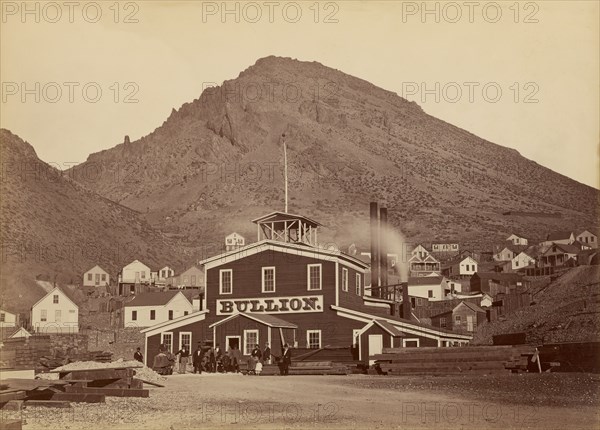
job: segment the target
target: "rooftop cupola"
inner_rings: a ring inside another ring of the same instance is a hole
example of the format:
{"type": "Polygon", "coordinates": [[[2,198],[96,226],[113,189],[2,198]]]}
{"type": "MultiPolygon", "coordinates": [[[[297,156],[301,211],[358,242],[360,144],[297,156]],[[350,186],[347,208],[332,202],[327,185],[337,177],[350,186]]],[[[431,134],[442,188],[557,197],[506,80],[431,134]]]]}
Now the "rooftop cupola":
{"type": "Polygon", "coordinates": [[[303,216],[276,211],[251,221],[257,224],[258,241],[267,239],[276,241],[292,243],[301,243],[312,246],[317,246],[317,236],[318,228],[321,224],[311,219],[303,216]]]}

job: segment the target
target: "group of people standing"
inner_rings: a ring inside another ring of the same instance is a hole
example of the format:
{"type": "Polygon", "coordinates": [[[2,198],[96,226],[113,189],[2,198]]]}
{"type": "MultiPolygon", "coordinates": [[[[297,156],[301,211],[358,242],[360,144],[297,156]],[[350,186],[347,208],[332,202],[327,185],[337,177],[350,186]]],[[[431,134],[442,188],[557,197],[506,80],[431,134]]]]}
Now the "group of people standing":
{"type": "MultiPolygon", "coordinates": [[[[240,364],[243,360],[243,356],[237,345],[233,345],[224,354],[218,343],[214,347],[207,342],[203,345],[199,341],[196,349],[192,354],[186,344],[178,351],[177,351],[173,366],[177,372],[184,375],[187,371],[187,366],[191,362],[193,369],[193,373],[201,374],[203,371],[208,373],[225,372],[240,373],[240,364]]],[[[251,352],[247,362],[248,374],[259,375],[261,372],[264,364],[270,364],[273,360],[279,365],[280,375],[288,375],[291,362],[291,350],[288,344],[283,345],[281,356],[276,356],[271,353],[271,349],[268,343],[266,343],[264,349],[260,349],[259,345],[255,345],[251,352]]],[[[140,354],[139,347],[136,353],[136,360],[140,354]]]]}

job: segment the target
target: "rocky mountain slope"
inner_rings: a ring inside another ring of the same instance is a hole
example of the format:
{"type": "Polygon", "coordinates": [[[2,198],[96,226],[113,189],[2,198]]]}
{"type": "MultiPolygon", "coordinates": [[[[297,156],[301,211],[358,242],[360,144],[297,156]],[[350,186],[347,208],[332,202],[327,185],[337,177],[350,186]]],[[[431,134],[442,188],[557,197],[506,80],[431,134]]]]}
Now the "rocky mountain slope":
{"type": "Polygon", "coordinates": [[[505,315],[505,320],[485,323],[477,329],[474,339],[475,344],[491,344],[493,335],[525,332],[529,343],[536,344],[562,342],[585,342],[598,341],[598,335],[600,331],[600,267],[596,265],[575,267],[567,272],[551,283],[541,283],[532,289],[532,305],[505,315]]]}
{"type": "Polygon", "coordinates": [[[86,162],[70,170],[75,180],[107,198],[143,213],[151,225],[189,245],[221,243],[225,234],[235,230],[254,240],[255,231],[249,220],[270,210],[283,210],[282,133],[288,146],[290,210],[319,219],[329,228],[321,238],[343,244],[368,239],[364,231],[368,216],[368,201],[375,199],[388,205],[391,222],[411,240],[482,242],[505,238],[508,233],[519,230],[540,239],[548,230],[589,228],[596,225],[600,191],[556,173],[521,156],[517,151],[493,144],[425,113],[418,105],[360,79],[314,62],[303,62],[286,58],[266,57],[219,87],[206,89],[199,98],[173,111],[167,120],[152,133],[134,142],[126,141],[110,149],[90,155],[86,162]],[[507,211],[558,213],[562,218],[501,215],[507,211]]]}
{"type": "Polygon", "coordinates": [[[138,258],[153,266],[160,264],[176,264],[185,260],[185,250],[176,250],[170,241],[157,232],[135,211],[113,202],[90,191],[52,167],[39,160],[32,146],[7,130],[0,129],[1,154],[3,168],[0,192],[1,197],[0,226],[3,255],[1,273],[0,303],[21,311],[27,310],[45,291],[35,279],[61,284],[80,281],[82,273],[98,263],[113,276],[126,263],[138,258]]]}

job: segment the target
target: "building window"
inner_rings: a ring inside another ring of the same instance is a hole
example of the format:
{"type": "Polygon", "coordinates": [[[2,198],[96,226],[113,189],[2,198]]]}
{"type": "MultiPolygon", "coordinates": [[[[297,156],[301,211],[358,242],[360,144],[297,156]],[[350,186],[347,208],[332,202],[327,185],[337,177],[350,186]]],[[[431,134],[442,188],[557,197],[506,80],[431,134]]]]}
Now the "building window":
{"type": "Polygon", "coordinates": [[[150,310],[150,320],[155,320],[156,315],[156,311],[154,310],[150,310]]]}
{"type": "Polygon", "coordinates": [[[428,296],[429,298],[433,298],[434,297],[433,292],[433,290],[428,290],[428,296]]]}
{"type": "Polygon", "coordinates": [[[356,290],[356,294],[360,296],[362,291],[362,283],[361,274],[356,274],[355,285],[356,290]]]}
{"type": "Polygon", "coordinates": [[[47,311],[46,309],[42,309],[40,315],[40,321],[44,322],[47,321],[47,311]]]}
{"type": "Polygon", "coordinates": [[[188,285],[188,277],[189,276],[185,275],[183,277],[183,285],[188,285]]]}
{"type": "Polygon", "coordinates": [[[440,327],[445,328],[446,326],[446,319],[445,317],[441,317],[440,320],[440,327]]]}
{"type": "Polygon", "coordinates": [[[146,274],[145,271],[142,271],[141,274],[141,279],[145,279],[146,278],[146,274]]]}
{"type": "Polygon", "coordinates": [[[348,269],[346,268],[342,268],[342,290],[347,292],[348,290],[348,269]]]}
{"type": "Polygon", "coordinates": [[[172,347],[173,349],[173,336],[172,332],[164,332],[166,333],[161,333],[161,342],[165,347],[167,351],[172,352],[173,352],[172,347]]]}
{"type": "Polygon", "coordinates": [[[6,321],[6,317],[5,313],[0,313],[0,322],[4,322],[6,321]]]}
{"type": "Polygon", "coordinates": [[[191,351],[192,339],[192,333],[190,332],[180,332],[179,335],[179,349],[181,349],[185,346],[186,347],[188,352],[191,351]]]}
{"type": "Polygon", "coordinates": [[[106,281],[106,274],[102,274],[101,276],[101,280],[104,281],[106,281]]]}
{"type": "Polygon", "coordinates": [[[244,330],[244,344],[243,355],[250,355],[254,347],[259,344],[259,330],[244,330]]]}
{"type": "Polygon", "coordinates": [[[517,259],[515,262],[515,267],[518,267],[519,266],[519,262],[517,259]]]}
{"type": "Polygon", "coordinates": [[[184,311],[184,316],[188,315],[188,311],[184,311]]]}
{"type": "Polygon", "coordinates": [[[275,292],[275,267],[262,267],[262,292],[264,293],[275,292]]]}
{"type": "Polygon", "coordinates": [[[307,278],[308,290],[322,290],[322,264],[309,264],[307,267],[307,278]]]}
{"type": "Polygon", "coordinates": [[[416,298],[416,305],[418,306],[422,306],[422,298],[416,298]]]}
{"type": "Polygon", "coordinates": [[[419,347],[419,339],[403,339],[403,347],[419,347]]]}
{"type": "Polygon", "coordinates": [[[190,284],[192,286],[196,286],[196,277],[195,275],[191,275],[191,279],[190,284]]]}
{"type": "Polygon", "coordinates": [[[58,304],[59,302],[59,296],[57,295],[53,295],[53,302],[54,304],[58,304]]]}
{"type": "Polygon", "coordinates": [[[221,270],[220,271],[220,294],[232,294],[232,269],[223,269],[221,270]]]}
{"type": "Polygon", "coordinates": [[[55,322],[61,322],[61,311],[60,309],[56,309],[55,312],[55,322]]]}
{"type": "Polygon", "coordinates": [[[173,319],[173,310],[169,310],[168,313],[168,319],[171,320],[173,319]]]}
{"type": "Polygon", "coordinates": [[[137,319],[137,311],[133,310],[135,311],[132,311],[132,318],[131,316],[132,321],[136,321],[137,319]]]}
{"type": "Polygon", "coordinates": [[[88,281],[92,281],[92,273],[88,273],[87,277],[88,281]]]}
{"type": "Polygon", "coordinates": [[[455,318],[455,322],[459,324],[461,323],[461,317],[460,315],[456,315],[455,318]]]}
{"type": "Polygon", "coordinates": [[[307,330],[307,348],[313,349],[317,349],[321,348],[321,330],[307,330]]]}

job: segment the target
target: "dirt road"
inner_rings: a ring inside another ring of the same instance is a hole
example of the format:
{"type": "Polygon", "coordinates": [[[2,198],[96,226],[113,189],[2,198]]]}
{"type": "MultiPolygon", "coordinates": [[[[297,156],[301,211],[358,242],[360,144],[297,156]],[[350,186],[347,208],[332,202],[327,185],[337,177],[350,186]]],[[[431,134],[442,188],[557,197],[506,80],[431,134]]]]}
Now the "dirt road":
{"type": "Polygon", "coordinates": [[[401,378],[360,375],[340,376],[314,376],[264,377],[233,375],[172,375],[164,388],[152,388],[149,399],[125,399],[109,397],[104,405],[73,404],[73,408],[61,411],[30,407],[23,413],[27,423],[24,429],[81,429],[102,428],[141,429],[243,428],[314,428],[347,429],[377,428],[412,429],[428,428],[441,429],[526,429],[598,429],[600,421],[598,402],[598,378],[592,376],[583,380],[568,380],[568,384],[577,383],[572,392],[584,394],[561,393],[562,377],[538,375],[509,375],[505,378],[484,380],[482,376],[457,379],[449,377],[439,378],[427,382],[426,378],[401,378]],[[531,396],[537,386],[553,394],[549,398],[531,396]],[[517,387],[534,387],[531,392],[517,387]],[[523,381],[523,376],[532,378],[523,381]]]}

